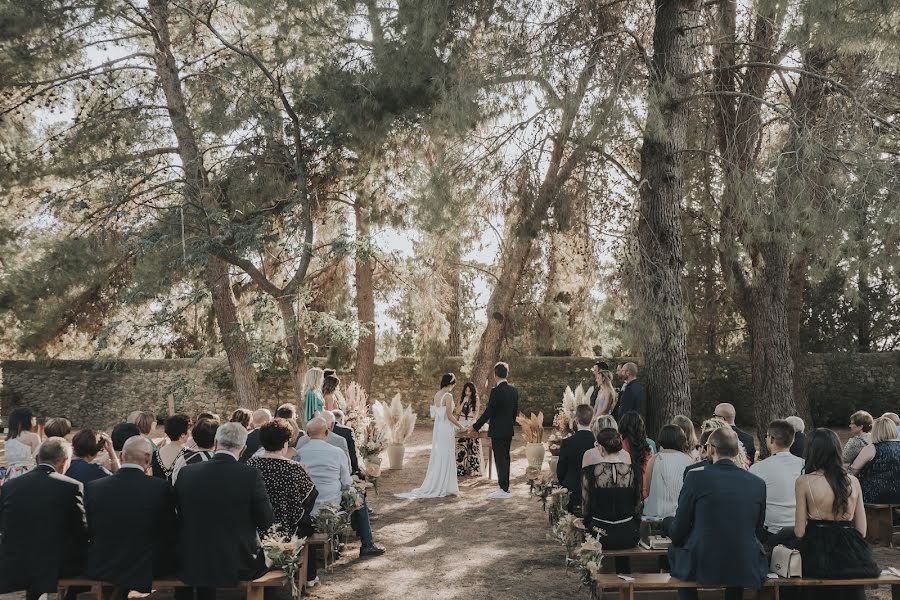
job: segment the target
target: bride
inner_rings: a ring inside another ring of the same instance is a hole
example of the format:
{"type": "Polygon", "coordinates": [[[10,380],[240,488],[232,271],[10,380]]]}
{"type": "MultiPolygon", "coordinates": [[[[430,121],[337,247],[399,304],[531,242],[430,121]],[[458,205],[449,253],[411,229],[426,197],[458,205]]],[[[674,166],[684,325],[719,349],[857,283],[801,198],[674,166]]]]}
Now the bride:
{"type": "Polygon", "coordinates": [[[435,394],[430,410],[430,415],[434,420],[432,447],[427,472],[423,483],[419,488],[397,496],[404,498],[435,498],[459,494],[455,453],[455,431],[461,427],[454,415],[454,406],[452,390],[456,383],[455,374],[449,373],[443,375],[440,383],[441,389],[435,394]]]}

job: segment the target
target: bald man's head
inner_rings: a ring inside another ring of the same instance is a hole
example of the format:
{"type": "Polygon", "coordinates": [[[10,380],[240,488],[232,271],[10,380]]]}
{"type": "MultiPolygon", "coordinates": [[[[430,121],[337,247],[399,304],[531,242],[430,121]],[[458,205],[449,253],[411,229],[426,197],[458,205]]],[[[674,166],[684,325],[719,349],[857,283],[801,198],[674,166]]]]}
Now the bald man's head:
{"type": "Polygon", "coordinates": [[[318,417],[324,419],[325,422],[329,429],[333,428],[336,421],[334,414],[330,411],[323,411],[315,414],[318,417]]]}
{"type": "Polygon", "coordinates": [[[306,426],[307,435],[313,439],[326,439],[328,431],[328,426],[324,419],[320,417],[315,417],[308,422],[306,426]]]}
{"type": "Polygon", "coordinates": [[[147,468],[150,466],[152,457],[152,446],[149,440],[142,436],[134,436],[126,440],[123,446],[122,454],[122,462],[134,464],[147,468]]]}
{"type": "Polygon", "coordinates": [[[721,403],[716,406],[714,414],[716,417],[720,418],[730,425],[734,425],[735,421],[736,413],[735,407],[729,403],[721,403]]]}

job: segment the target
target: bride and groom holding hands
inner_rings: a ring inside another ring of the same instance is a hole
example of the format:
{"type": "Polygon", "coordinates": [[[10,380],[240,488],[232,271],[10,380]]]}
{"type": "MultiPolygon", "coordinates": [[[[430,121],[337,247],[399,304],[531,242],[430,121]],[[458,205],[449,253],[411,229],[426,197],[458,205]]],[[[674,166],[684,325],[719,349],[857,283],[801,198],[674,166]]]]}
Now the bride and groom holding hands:
{"type": "Polygon", "coordinates": [[[473,436],[487,423],[489,427],[488,434],[492,442],[492,450],[497,471],[499,489],[487,496],[492,499],[505,499],[513,497],[509,491],[510,451],[513,435],[513,428],[518,411],[518,391],[507,382],[509,368],[506,363],[500,362],[494,366],[493,377],[494,386],[490,393],[489,401],[483,413],[471,426],[464,429],[454,415],[454,400],[451,392],[457,381],[454,374],[448,373],[442,377],[439,390],[435,395],[430,410],[430,415],[434,422],[431,453],[425,480],[420,487],[398,496],[404,498],[435,498],[450,495],[459,495],[455,451],[457,430],[473,436]]]}

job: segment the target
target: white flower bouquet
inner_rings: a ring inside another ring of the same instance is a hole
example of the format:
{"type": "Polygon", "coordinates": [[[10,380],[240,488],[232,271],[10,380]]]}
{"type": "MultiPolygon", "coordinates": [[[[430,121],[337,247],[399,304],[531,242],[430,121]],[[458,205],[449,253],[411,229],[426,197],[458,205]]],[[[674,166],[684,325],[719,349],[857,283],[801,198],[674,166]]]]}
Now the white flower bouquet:
{"type": "Polygon", "coordinates": [[[297,586],[299,568],[306,568],[302,563],[302,551],[307,538],[299,538],[295,535],[288,540],[274,527],[266,533],[262,541],[266,567],[272,569],[278,568],[283,570],[290,580],[293,598],[300,598],[302,590],[297,586]]]}

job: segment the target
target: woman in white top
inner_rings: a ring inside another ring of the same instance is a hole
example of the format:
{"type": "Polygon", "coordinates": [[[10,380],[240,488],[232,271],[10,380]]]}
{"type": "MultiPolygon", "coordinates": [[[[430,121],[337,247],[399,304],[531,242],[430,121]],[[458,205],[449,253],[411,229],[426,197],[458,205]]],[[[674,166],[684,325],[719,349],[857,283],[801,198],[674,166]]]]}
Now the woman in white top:
{"type": "Polygon", "coordinates": [[[644,517],[653,520],[661,520],[667,517],[674,517],[683,483],[684,469],[695,461],[684,450],[687,438],[679,426],[670,424],[662,427],[656,440],[660,451],[652,457],[648,466],[647,475],[650,482],[648,496],[645,501],[643,512],[644,517]]]}
{"type": "Polygon", "coordinates": [[[605,362],[598,362],[592,369],[594,374],[596,387],[591,398],[594,411],[594,420],[603,415],[610,414],[616,399],[616,393],[612,383],[612,375],[605,362]]]}
{"type": "Polygon", "coordinates": [[[35,457],[41,442],[39,436],[32,431],[35,425],[35,420],[32,410],[26,407],[17,407],[10,413],[7,426],[7,438],[5,444],[5,460],[7,467],[6,480],[11,479],[26,472],[35,466],[35,457]]]}

